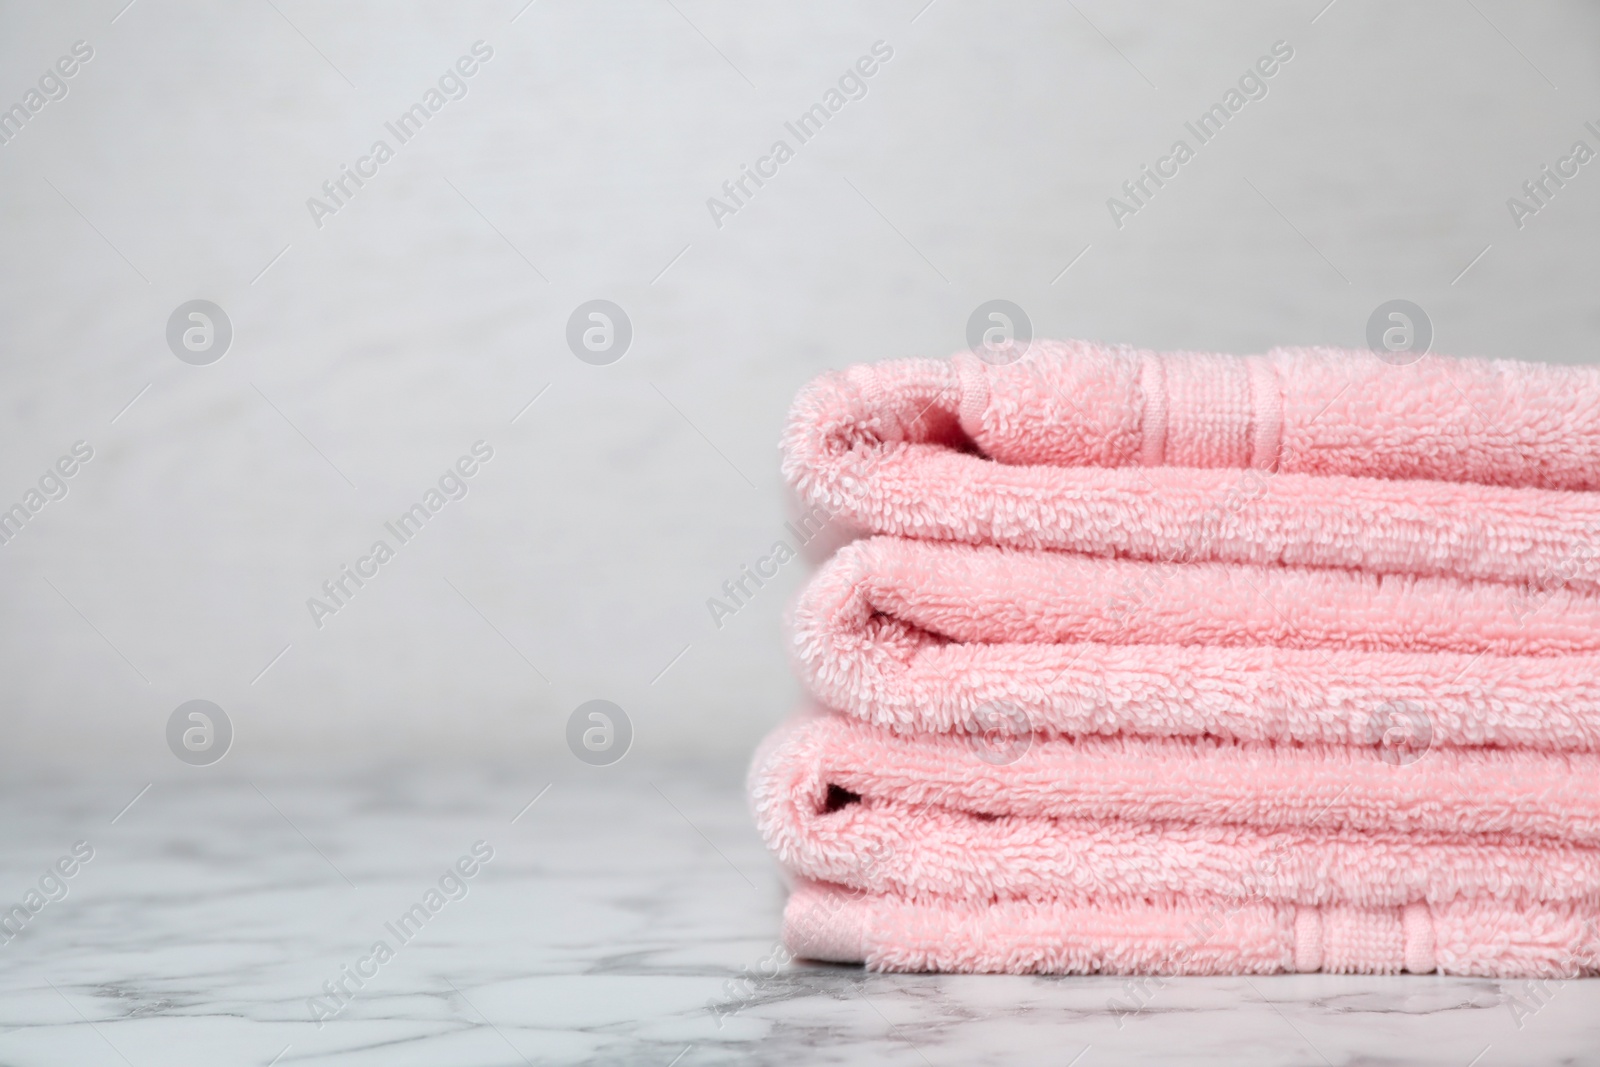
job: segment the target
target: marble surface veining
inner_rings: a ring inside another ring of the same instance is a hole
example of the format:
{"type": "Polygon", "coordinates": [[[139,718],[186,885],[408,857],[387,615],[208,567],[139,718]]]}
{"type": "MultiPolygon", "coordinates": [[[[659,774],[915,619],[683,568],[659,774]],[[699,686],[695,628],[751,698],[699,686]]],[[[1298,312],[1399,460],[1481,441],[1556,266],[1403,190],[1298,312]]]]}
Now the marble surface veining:
{"type": "Polygon", "coordinates": [[[44,902],[0,951],[0,1063],[10,1067],[221,1064],[480,1065],[611,1063],[690,1067],[711,1064],[1035,1064],[1192,1063],[1472,1065],[1600,1062],[1600,981],[1534,983],[1418,977],[1308,976],[1164,980],[867,974],[858,968],[786,962],[775,940],[784,887],[749,824],[736,767],[619,768],[510,777],[397,773],[331,784],[298,778],[192,776],[159,781],[9,786],[0,798],[10,831],[0,865],[0,895],[8,908],[36,889],[44,902]],[[94,851],[68,878],[53,872],[79,841],[94,851]]]}

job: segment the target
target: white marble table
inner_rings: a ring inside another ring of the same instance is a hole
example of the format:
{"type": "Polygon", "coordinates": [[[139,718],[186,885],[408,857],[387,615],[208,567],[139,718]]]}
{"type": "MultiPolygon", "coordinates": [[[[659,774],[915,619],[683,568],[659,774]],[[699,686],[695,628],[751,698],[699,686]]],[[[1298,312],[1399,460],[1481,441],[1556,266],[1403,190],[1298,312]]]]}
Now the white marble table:
{"type": "Polygon", "coordinates": [[[783,890],[746,817],[736,767],[635,767],[624,764],[512,776],[390,774],[349,781],[196,772],[155,783],[119,814],[145,783],[133,780],[9,786],[0,797],[7,832],[0,860],[0,901],[20,901],[55,861],[86,840],[92,855],[0,951],[0,1062],[11,1067],[224,1064],[510,1065],[556,1063],[700,1064],[1025,1064],[1204,1063],[1477,1065],[1600,1062],[1600,981],[1529,984],[1474,980],[1316,976],[1165,981],[1131,992],[1120,979],[867,975],[857,968],[790,965],[770,973],[783,890]],[[319,1028],[307,1003],[342,978],[349,1001],[319,1028]],[[446,878],[447,895],[425,896],[463,856],[471,878],[446,878]],[[396,935],[395,922],[416,903],[425,915],[396,935]],[[1138,1000],[1143,1011],[1119,1018],[1107,1004],[1138,1000]],[[379,939],[393,950],[385,961],[371,955],[379,939]]]}

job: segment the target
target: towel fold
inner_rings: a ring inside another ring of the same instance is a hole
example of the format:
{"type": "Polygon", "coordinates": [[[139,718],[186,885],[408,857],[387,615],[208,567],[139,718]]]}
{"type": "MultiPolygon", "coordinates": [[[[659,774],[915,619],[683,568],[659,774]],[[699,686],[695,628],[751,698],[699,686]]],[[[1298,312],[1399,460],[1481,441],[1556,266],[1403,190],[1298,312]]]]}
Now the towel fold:
{"type": "Polygon", "coordinates": [[[1600,594],[1569,589],[1537,590],[1500,583],[1223,563],[1169,565],[875,536],[844,547],[808,584],[790,614],[796,672],[823,704],[906,733],[980,727],[1000,712],[1043,734],[1215,735],[1244,740],[1380,745],[1387,739],[1432,745],[1511,745],[1542,749],[1600,750],[1600,594]],[[1393,738],[1396,728],[1421,736],[1393,738]]]}
{"type": "MultiPolygon", "coordinates": [[[[1023,362],[998,369],[967,355],[951,361],[909,360],[823,376],[797,397],[784,439],[784,471],[815,522],[838,517],[867,532],[1169,562],[1211,561],[1354,568],[1374,573],[1461,577],[1595,590],[1600,571],[1600,494],[1585,491],[1600,483],[1600,440],[1595,369],[1433,359],[1400,369],[1358,355],[1312,350],[1295,356],[1316,366],[1348,364],[1353,384],[1321,404],[1340,415],[1325,433],[1318,415],[1298,431],[1287,418],[1271,463],[1242,462],[1245,447],[1172,451],[1170,437],[1159,466],[1123,465],[1152,457],[1127,399],[1133,353],[1040,342],[1023,362]],[[1458,387],[1474,398],[1463,407],[1409,422],[1399,418],[1419,390],[1441,401],[1458,387]],[[1106,397],[1101,376],[1076,369],[1102,366],[1118,386],[1106,397]]],[[[1197,437],[1226,438],[1230,416],[1197,437]]],[[[1202,375],[1218,357],[1181,372],[1202,375]]],[[[1164,374],[1187,365],[1163,356],[1164,374]]]]}
{"type": "Polygon", "coordinates": [[[1286,473],[1428,480],[1567,490],[1600,490],[1600,367],[1430,356],[1409,366],[1394,366],[1365,351],[1321,347],[1276,349],[1261,357],[1154,351],[1076,341],[1038,340],[1017,351],[1018,361],[996,366],[966,352],[947,360],[899,359],[821,377],[799,394],[790,428],[791,441],[812,440],[811,449],[848,449],[854,444],[897,440],[966,441],[986,458],[1003,464],[1109,468],[1166,466],[1271,470],[1286,473]]]}
{"type": "Polygon", "coordinates": [[[1600,758],[1491,749],[1429,752],[1411,765],[1395,765],[1356,750],[1189,741],[1035,741],[998,764],[980,742],[953,736],[904,737],[830,713],[801,715],[767,741],[752,768],[749,791],[759,831],[781,864],[801,877],[873,892],[972,899],[1094,897],[1190,892],[1239,897],[1259,895],[1282,903],[1384,906],[1473,895],[1560,900],[1600,897],[1600,791],[1595,790],[1600,758]]]}
{"type": "Polygon", "coordinates": [[[1600,798],[1586,798],[1595,768],[1588,761],[1468,752],[1460,763],[1398,767],[1354,760],[1319,763],[1314,752],[1268,775],[1277,758],[1297,759],[1295,750],[1243,750],[1244,760],[1192,753],[1187,775],[1176,775],[1177,752],[1155,760],[1144,749],[1086,752],[1068,742],[1039,742],[1009,765],[987,763],[958,738],[904,738],[830,714],[799,716],[764,745],[752,772],[751,795],[758,826],[779,860],[800,879],[785,916],[785,942],[797,956],[864,963],[875,969],[1071,973],[1259,973],[1306,970],[1516,975],[1596,973],[1596,924],[1600,919],[1600,852],[1579,842],[1593,839],[1600,798]]]}
{"type": "MultiPolygon", "coordinates": [[[[988,973],[1201,975],[1322,971],[1333,973],[1433,973],[1469,976],[1563,978],[1600,973],[1600,947],[1595,934],[1600,911],[1595,902],[1513,904],[1486,899],[1371,909],[1224,901],[1189,896],[1168,900],[966,902],[939,899],[919,901],[860,893],[822,884],[804,883],[794,889],[784,914],[784,942],[794,954],[814,959],[865,963],[869,970],[988,973]]],[[[1117,1011],[1136,1012],[1142,1000],[1112,1001],[1117,1011]]]]}

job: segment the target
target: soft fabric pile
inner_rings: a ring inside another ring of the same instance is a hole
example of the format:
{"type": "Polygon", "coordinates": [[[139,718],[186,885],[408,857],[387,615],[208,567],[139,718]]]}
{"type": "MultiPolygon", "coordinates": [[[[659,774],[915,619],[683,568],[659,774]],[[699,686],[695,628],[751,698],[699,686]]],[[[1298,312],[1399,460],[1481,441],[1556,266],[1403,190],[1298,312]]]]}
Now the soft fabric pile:
{"type": "Polygon", "coordinates": [[[751,800],[762,835],[794,881],[783,936],[795,954],[892,970],[1094,973],[1434,972],[1494,976],[1563,976],[1600,971],[1600,369],[1437,358],[1397,367],[1366,353],[1309,348],[1238,357],[1036,342],[1014,360],[902,360],[824,376],[799,395],[784,441],[785,472],[807,508],[802,524],[859,533],[814,576],[791,610],[793,660],[816,702],[767,739],[751,768],[751,800]]]}

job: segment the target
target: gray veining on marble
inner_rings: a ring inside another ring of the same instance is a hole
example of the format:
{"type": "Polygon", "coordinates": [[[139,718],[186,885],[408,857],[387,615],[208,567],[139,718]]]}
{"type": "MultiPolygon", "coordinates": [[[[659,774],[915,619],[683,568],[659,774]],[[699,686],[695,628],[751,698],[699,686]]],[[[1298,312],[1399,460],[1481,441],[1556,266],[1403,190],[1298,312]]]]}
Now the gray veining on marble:
{"type": "Polygon", "coordinates": [[[613,1063],[689,1067],[711,1064],[1060,1064],[1186,1063],[1491,1065],[1600,1062],[1600,980],[1537,984],[1423,977],[1314,976],[1161,980],[864,974],[859,968],[783,963],[775,941],[784,888],[751,829],[735,767],[673,767],[651,771],[627,765],[514,779],[403,773],[333,784],[286,777],[228,778],[203,773],[159,781],[118,816],[144,782],[11,787],[0,798],[10,835],[0,865],[4,901],[18,900],[79,840],[95,850],[0,954],[0,1063],[10,1067],[221,1064],[482,1065],[613,1063]],[[351,996],[320,1028],[308,1003],[342,978],[351,996]],[[429,913],[426,896],[452,869],[456,874],[429,913]],[[493,858],[454,868],[481,841],[493,858]],[[383,963],[371,957],[378,940],[393,951],[383,963]],[[395,925],[417,903],[427,917],[395,925]]]}

